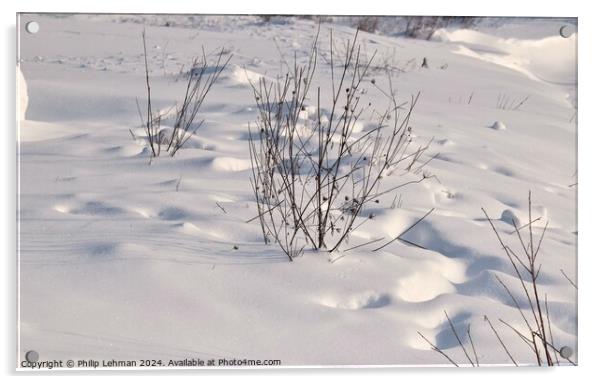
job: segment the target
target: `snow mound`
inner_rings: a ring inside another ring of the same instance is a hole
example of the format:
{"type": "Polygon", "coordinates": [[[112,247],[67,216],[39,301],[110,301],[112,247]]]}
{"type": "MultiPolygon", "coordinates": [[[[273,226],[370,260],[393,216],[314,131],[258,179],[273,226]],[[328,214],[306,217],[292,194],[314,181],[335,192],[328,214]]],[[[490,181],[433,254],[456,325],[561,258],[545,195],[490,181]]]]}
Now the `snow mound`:
{"type": "Polygon", "coordinates": [[[506,130],[506,125],[502,122],[500,121],[496,121],[489,127],[495,130],[506,130]]]}
{"type": "Polygon", "coordinates": [[[531,78],[555,83],[572,84],[576,82],[576,56],[577,33],[572,34],[566,38],[559,36],[550,36],[538,39],[527,39],[503,38],[468,29],[460,29],[451,31],[446,29],[438,29],[431,38],[437,41],[459,43],[456,53],[479,59],[519,71],[531,78]]]}
{"type": "Polygon", "coordinates": [[[333,299],[329,299],[323,300],[322,304],[328,307],[342,309],[352,310],[381,308],[391,303],[391,299],[389,295],[369,291],[353,295],[341,300],[333,299]]]}
{"type": "Polygon", "coordinates": [[[430,254],[432,255],[423,255],[423,259],[420,262],[420,268],[417,268],[404,277],[398,279],[398,284],[396,289],[396,293],[399,298],[406,302],[415,303],[423,303],[428,302],[446,294],[452,294],[456,292],[455,283],[463,282],[466,278],[466,267],[463,263],[453,259],[430,254]]]}
{"type": "Polygon", "coordinates": [[[212,162],[212,168],[217,171],[234,172],[244,171],[251,168],[251,164],[250,160],[246,159],[241,159],[230,157],[216,157],[212,162]]]}
{"type": "Polygon", "coordinates": [[[256,84],[265,76],[259,73],[237,65],[233,65],[231,70],[229,70],[227,74],[227,78],[235,84],[248,86],[250,82],[251,83],[256,84]]]}
{"type": "Polygon", "coordinates": [[[34,121],[30,120],[20,120],[19,129],[19,134],[17,139],[21,142],[34,142],[62,138],[68,136],[74,136],[77,132],[66,125],[62,125],[51,123],[34,121]]]}
{"type": "MultiPolygon", "coordinates": [[[[521,227],[527,225],[529,222],[528,213],[523,213],[516,210],[510,209],[505,209],[501,215],[500,220],[507,223],[513,227],[513,219],[517,227],[521,227]]],[[[543,227],[548,220],[548,216],[546,207],[539,205],[533,205],[531,209],[531,218],[533,227],[543,227]]]]}
{"type": "Polygon", "coordinates": [[[512,226],[517,225],[515,226],[520,227],[525,224],[526,224],[527,220],[522,220],[524,219],[519,216],[518,212],[515,211],[511,209],[505,209],[502,213],[500,219],[502,221],[507,223],[512,226]]]}
{"type": "Polygon", "coordinates": [[[27,108],[29,99],[28,94],[27,84],[20,67],[17,67],[17,88],[18,86],[17,92],[19,96],[19,99],[17,107],[17,117],[19,121],[25,120],[27,108]]]}

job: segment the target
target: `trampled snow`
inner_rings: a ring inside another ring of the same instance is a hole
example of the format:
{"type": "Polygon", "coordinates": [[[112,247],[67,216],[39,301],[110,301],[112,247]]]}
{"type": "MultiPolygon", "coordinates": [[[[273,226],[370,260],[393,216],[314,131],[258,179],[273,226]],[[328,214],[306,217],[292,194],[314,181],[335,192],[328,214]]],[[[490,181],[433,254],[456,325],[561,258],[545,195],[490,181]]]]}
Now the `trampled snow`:
{"type": "MultiPolygon", "coordinates": [[[[37,350],[41,359],[140,359],[227,358],[280,359],[284,365],[374,365],[447,364],[419,335],[419,331],[459,363],[467,363],[444,315],[446,310],[464,339],[469,323],[480,361],[485,364],[512,364],[484,319],[502,319],[524,331],[520,314],[496,279],[496,275],[520,298],[520,285],[480,208],[486,209],[503,237],[516,247],[513,223],[528,223],[528,192],[532,190],[536,235],[549,222],[541,253],[540,286],[547,294],[555,344],[576,349],[576,291],[560,271],[576,281],[576,110],[572,102],[576,87],[575,34],[563,39],[553,21],[537,24],[537,37],[524,36],[534,21],[525,19],[521,37],[464,30],[439,30],[433,42],[359,32],[363,52],[378,51],[375,63],[394,68],[392,82],[400,100],[422,93],[411,120],[416,142],[424,144],[432,140],[425,169],[436,176],[370,203],[363,215],[374,215],[335,253],[308,251],[291,263],[276,245],[264,245],[258,222],[246,222],[257,214],[249,180],[248,125],[257,118],[257,107],[247,80],[276,79],[297,51],[302,58],[317,30],[314,20],[293,19],[268,25],[253,17],[104,16],[82,15],[61,17],[24,15],[22,22],[34,18],[41,24],[41,33],[21,36],[20,68],[27,83],[28,107],[19,128],[20,196],[20,351],[37,350]],[[211,59],[222,46],[235,56],[200,111],[205,122],[174,158],[164,156],[150,161],[135,101],[146,97],[141,18],[145,18],[154,105],[166,110],[181,98],[185,82],[182,73],[204,50],[211,59]],[[342,251],[382,237],[388,242],[434,207],[434,212],[404,236],[424,249],[397,240],[375,253],[370,246],[342,251]],[[427,57],[428,69],[419,66],[427,57]]],[[[496,322],[506,345],[521,364],[535,364],[531,351],[511,330],[496,322]]],[[[349,27],[323,23],[319,47],[324,52],[328,48],[330,28],[338,45],[356,33],[349,27]]],[[[330,66],[320,56],[315,83],[329,88],[330,66]]],[[[376,105],[387,105],[384,96],[368,82],[362,97],[376,105]]],[[[369,76],[378,85],[388,83],[384,70],[376,70],[369,76]]],[[[355,136],[375,123],[367,116],[356,125],[355,136]]],[[[311,96],[308,114],[316,112],[315,94],[311,96]]],[[[395,175],[384,181],[395,185],[395,175]]]]}

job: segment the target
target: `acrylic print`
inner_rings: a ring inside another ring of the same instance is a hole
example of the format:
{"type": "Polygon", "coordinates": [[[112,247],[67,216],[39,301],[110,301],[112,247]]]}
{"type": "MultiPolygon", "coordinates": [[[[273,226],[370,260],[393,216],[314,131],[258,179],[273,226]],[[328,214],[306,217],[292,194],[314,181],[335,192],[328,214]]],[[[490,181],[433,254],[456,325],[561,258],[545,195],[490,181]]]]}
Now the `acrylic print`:
{"type": "Polygon", "coordinates": [[[338,366],[548,366],[578,364],[577,331],[577,19],[416,16],[280,16],[108,14],[18,14],[17,18],[18,216],[18,368],[25,370],[71,369],[338,366]]]}

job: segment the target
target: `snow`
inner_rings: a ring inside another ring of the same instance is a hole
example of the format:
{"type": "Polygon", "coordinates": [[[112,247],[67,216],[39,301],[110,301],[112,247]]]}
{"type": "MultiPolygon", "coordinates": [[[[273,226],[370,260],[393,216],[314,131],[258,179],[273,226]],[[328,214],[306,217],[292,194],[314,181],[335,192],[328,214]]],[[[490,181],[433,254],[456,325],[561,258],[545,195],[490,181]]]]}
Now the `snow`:
{"type": "Polygon", "coordinates": [[[25,120],[28,103],[27,84],[20,67],[17,67],[17,75],[16,73],[17,83],[18,100],[17,107],[17,119],[20,121],[25,120]]]}
{"type": "MultiPolygon", "coordinates": [[[[521,316],[495,277],[499,276],[519,298],[522,289],[480,208],[489,212],[502,236],[514,244],[512,219],[519,225],[528,223],[528,190],[533,191],[533,215],[543,218],[532,225],[538,235],[550,221],[542,248],[541,289],[548,294],[552,327],[556,344],[577,350],[576,291],[560,273],[561,269],[576,282],[576,134],[574,97],[576,90],[575,34],[562,41],[557,28],[538,27],[528,36],[531,20],[514,21],[509,31],[503,24],[485,31],[439,30],[434,41],[409,40],[402,37],[360,33],[359,40],[367,51],[387,52],[389,63],[401,69],[391,79],[400,99],[422,92],[411,122],[415,142],[425,144],[434,138],[427,155],[435,157],[425,168],[436,177],[384,197],[361,214],[375,216],[355,232],[341,250],[383,237],[388,242],[432,208],[436,210],[403,237],[427,249],[397,241],[374,253],[371,246],[331,254],[309,250],[291,263],[276,245],[264,245],[258,222],[246,222],[257,214],[249,181],[248,126],[258,114],[248,80],[274,79],[287,67],[282,58],[305,53],[317,29],[314,21],[293,19],[267,25],[249,16],[203,17],[137,15],[35,15],[42,32],[21,35],[20,68],[27,83],[27,116],[19,125],[20,197],[19,215],[20,307],[20,354],[34,348],[42,359],[133,359],[234,358],[281,359],[283,365],[412,365],[448,363],[417,335],[418,331],[459,362],[464,362],[462,351],[448,326],[444,310],[464,335],[468,324],[483,364],[511,364],[483,318],[502,319],[521,328],[521,316]],[[165,111],[181,97],[185,83],[181,73],[204,48],[210,58],[224,46],[235,56],[200,112],[205,123],[175,156],[150,160],[134,99],[145,100],[144,60],[141,41],[142,23],[146,24],[154,104],[165,111]],[[514,101],[529,98],[519,109],[497,107],[500,95],[514,101]],[[430,68],[418,66],[426,56],[430,68]],[[512,34],[519,22],[521,34],[512,34]]],[[[497,329],[520,364],[535,363],[526,345],[502,325],[497,329]]],[[[319,49],[327,49],[331,27],[338,43],[352,37],[354,30],[341,24],[323,24],[319,49]]],[[[387,99],[368,82],[362,97],[376,105],[386,105],[387,99]]],[[[319,57],[315,84],[329,87],[329,66],[319,57]]],[[[376,124],[367,114],[355,127],[354,136],[376,124]]],[[[370,74],[377,84],[388,84],[383,71],[370,74]]],[[[307,107],[307,116],[316,115],[316,99],[307,107]]],[[[385,179],[385,186],[395,184],[395,174],[385,179]]]]}
{"type": "Polygon", "coordinates": [[[506,126],[503,122],[499,121],[496,121],[492,124],[491,128],[495,130],[506,130],[506,126]]]}
{"type": "Polygon", "coordinates": [[[567,39],[559,34],[538,39],[528,39],[502,38],[477,31],[465,29],[460,29],[452,31],[442,29],[435,32],[432,39],[447,42],[454,42],[459,44],[457,52],[465,55],[501,65],[521,72],[534,79],[539,79],[551,82],[565,84],[574,84],[576,80],[576,68],[577,54],[576,47],[577,35],[574,31],[567,39]]]}

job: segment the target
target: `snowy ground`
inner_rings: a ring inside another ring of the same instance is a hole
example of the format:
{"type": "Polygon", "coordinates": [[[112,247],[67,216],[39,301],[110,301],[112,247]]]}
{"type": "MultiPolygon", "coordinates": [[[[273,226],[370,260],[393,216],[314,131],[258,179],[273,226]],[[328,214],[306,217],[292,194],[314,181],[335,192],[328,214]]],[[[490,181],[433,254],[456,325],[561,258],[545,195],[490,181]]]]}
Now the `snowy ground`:
{"type": "MultiPolygon", "coordinates": [[[[349,247],[384,236],[389,240],[433,207],[435,212],[405,236],[428,250],[396,242],[376,253],[365,247],[342,253],[308,252],[291,263],[276,245],[264,246],[259,225],[245,222],[256,214],[249,176],[247,126],[258,114],[246,76],[273,78],[284,69],[280,53],[306,52],[316,29],[312,20],[294,20],[266,25],[251,17],[204,17],[145,16],[155,106],[168,107],[181,97],[183,82],[176,74],[204,49],[210,54],[223,45],[235,56],[201,112],[207,122],[174,158],[163,157],[150,163],[143,139],[133,140],[129,131],[141,133],[135,98],[145,98],[141,19],[131,16],[23,16],[21,23],[35,19],[42,26],[38,35],[20,34],[20,66],[27,83],[28,107],[19,132],[20,159],[20,358],[31,348],[39,352],[42,359],[139,359],[228,358],[281,359],[283,365],[394,365],[447,363],[416,334],[420,332],[460,363],[466,361],[445,319],[446,310],[463,335],[469,323],[481,363],[509,365],[510,361],[483,319],[483,315],[522,327],[521,317],[495,278],[496,274],[520,297],[519,285],[480,208],[485,207],[508,240],[513,227],[499,218],[508,209],[525,223],[528,191],[533,193],[536,214],[545,218],[536,224],[538,234],[547,219],[550,223],[542,253],[541,287],[548,295],[555,344],[577,348],[576,292],[559,270],[576,280],[576,142],[576,36],[559,37],[559,21],[528,20],[481,31],[438,31],[431,42],[360,33],[360,41],[368,51],[379,50],[378,59],[398,68],[392,80],[401,99],[422,92],[411,124],[420,143],[434,138],[428,155],[439,154],[427,167],[437,178],[403,190],[403,206],[391,207],[395,193],[368,208],[377,216],[351,237],[349,247]],[[500,95],[515,103],[529,96],[519,110],[496,108],[500,95]],[[419,68],[425,56],[430,68],[419,68]],[[493,129],[494,122],[501,122],[504,129],[493,129]]],[[[514,356],[523,364],[535,363],[527,346],[500,325],[499,332],[514,356]]],[[[333,28],[339,42],[351,37],[355,31],[347,26],[325,24],[322,31],[333,28]]],[[[316,83],[328,84],[329,67],[320,59],[316,83]]],[[[378,105],[383,97],[367,84],[365,97],[378,105]]],[[[372,74],[378,85],[386,81],[383,71],[372,74]]],[[[322,33],[320,47],[327,48],[328,33],[322,33]]]]}

